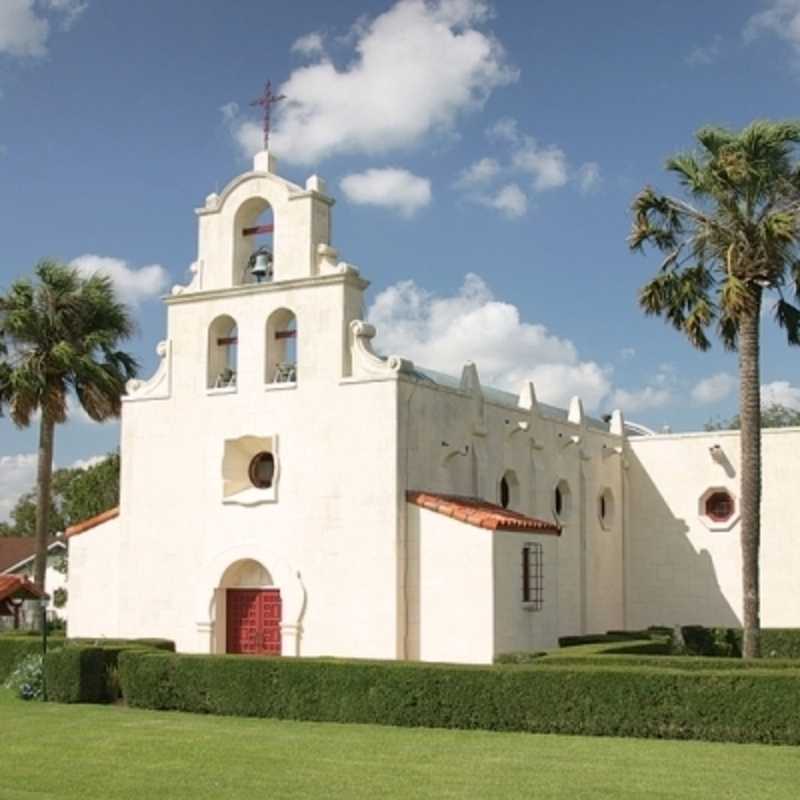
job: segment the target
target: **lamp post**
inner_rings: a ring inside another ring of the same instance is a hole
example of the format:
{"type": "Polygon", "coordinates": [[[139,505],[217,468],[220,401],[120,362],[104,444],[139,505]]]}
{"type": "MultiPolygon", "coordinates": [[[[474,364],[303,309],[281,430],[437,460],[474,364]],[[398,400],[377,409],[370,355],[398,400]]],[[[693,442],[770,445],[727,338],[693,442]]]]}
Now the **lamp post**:
{"type": "Polygon", "coordinates": [[[22,604],[24,602],[22,598],[18,597],[12,597],[8,599],[8,601],[12,608],[14,613],[13,614],[14,621],[13,622],[14,630],[18,630],[19,626],[19,611],[22,604]]]}
{"type": "Polygon", "coordinates": [[[45,595],[40,598],[41,627],[42,635],[42,698],[43,702],[47,702],[46,661],[48,637],[47,608],[49,597],[45,595]]]}

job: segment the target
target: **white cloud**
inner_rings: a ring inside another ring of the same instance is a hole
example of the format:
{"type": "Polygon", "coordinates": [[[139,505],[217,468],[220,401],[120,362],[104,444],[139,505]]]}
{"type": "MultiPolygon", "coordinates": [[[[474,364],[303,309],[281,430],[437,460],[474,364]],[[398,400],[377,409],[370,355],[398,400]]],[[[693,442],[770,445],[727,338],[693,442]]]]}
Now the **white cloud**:
{"type": "Polygon", "coordinates": [[[500,171],[500,165],[495,159],[486,157],[475,162],[463,170],[455,184],[460,187],[471,187],[477,185],[484,184],[492,180],[500,171]]]}
{"type": "Polygon", "coordinates": [[[79,459],[73,462],[70,466],[70,468],[87,470],[105,461],[108,456],[99,454],[97,455],[91,456],[86,459],[79,459]]]}
{"type": "Polygon", "coordinates": [[[705,405],[717,403],[726,398],[733,392],[737,385],[737,378],[727,373],[721,372],[710,376],[698,382],[693,388],[691,392],[692,399],[697,403],[705,405]]]}
{"type": "Polygon", "coordinates": [[[716,35],[710,42],[704,45],[694,47],[688,54],[685,59],[686,63],[692,66],[707,66],[717,61],[722,51],[722,36],[716,35]]]}
{"type": "Polygon", "coordinates": [[[601,180],[600,167],[596,162],[586,162],[577,170],[577,179],[580,191],[584,194],[588,194],[597,188],[601,180]]]}
{"type": "Polygon", "coordinates": [[[781,405],[794,410],[800,410],[800,387],[796,387],[792,385],[787,381],[776,381],[771,383],[766,384],[761,386],[761,402],[764,407],[776,404],[781,405]]]}
{"type": "Polygon", "coordinates": [[[464,363],[471,360],[477,363],[483,383],[517,392],[526,380],[534,380],[539,397],[544,401],[564,406],[574,394],[580,395],[588,409],[596,409],[611,390],[609,370],[593,362],[580,359],[574,343],[553,334],[544,325],[522,321],[517,306],[496,299],[485,281],[477,275],[468,274],[458,292],[450,296],[436,296],[409,280],[398,283],[379,293],[369,311],[368,318],[378,329],[377,347],[381,352],[401,354],[412,359],[419,365],[458,375],[464,363]]]}
{"type": "Polygon", "coordinates": [[[33,0],[4,0],[0,5],[0,54],[4,53],[11,56],[30,57],[36,57],[43,56],[47,51],[46,44],[50,27],[47,19],[37,15],[33,0]]]}
{"type": "Polygon", "coordinates": [[[619,351],[619,356],[622,361],[627,361],[632,359],[636,356],[637,352],[635,348],[631,347],[625,347],[619,351]]]}
{"type": "Polygon", "coordinates": [[[744,39],[749,42],[766,33],[776,35],[792,44],[800,52],[800,0],[772,0],[767,9],[750,17],[744,29],[744,39]]]}
{"type": "Polygon", "coordinates": [[[341,189],[350,202],[361,205],[373,205],[398,211],[402,216],[411,217],[420,209],[431,203],[431,183],[429,179],[418,176],[404,169],[396,168],[368,169],[366,172],[347,175],[340,182],[341,189]]]}
{"type": "Polygon", "coordinates": [[[1,0],[0,5],[0,54],[19,57],[43,57],[47,52],[47,43],[51,30],[51,22],[56,21],[63,30],[69,30],[78,18],[88,7],[86,0],[22,0],[1,0]]]}
{"type": "Polygon", "coordinates": [[[84,254],[73,260],[70,264],[84,275],[99,273],[110,277],[120,298],[124,301],[135,305],[144,300],[157,296],[167,287],[168,273],[162,266],[156,264],[135,268],[131,267],[122,259],[91,254],[84,254]]]}
{"type": "Polygon", "coordinates": [[[291,51],[306,57],[310,57],[322,55],[325,51],[324,42],[325,37],[323,33],[319,32],[312,32],[298,38],[291,47],[291,51]]]}
{"type": "Polygon", "coordinates": [[[262,124],[243,117],[238,103],[231,101],[220,107],[223,123],[228,129],[230,134],[242,154],[249,156],[263,149],[263,129],[262,124]]]}
{"type": "Polygon", "coordinates": [[[43,7],[63,15],[61,22],[62,29],[66,31],[70,30],[77,20],[88,8],[89,4],[88,0],[42,0],[43,7]]]}
{"type": "Polygon", "coordinates": [[[487,128],[486,133],[490,140],[515,144],[520,141],[519,125],[516,119],[509,117],[503,117],[487,128]]]}
{"type": "Polygon", "coordinates": [[[494,194],[478,194],[473,198],[481,204],[499,211],[509,219],[517,219],[527,214],[527,196],[517,183],[511,183],[502,187],[494,194]]]}
{"type": "Polygon", "coordinates": [[[662,386],[648,386],[636,390],[617,389],[612,396],[612,403],[613,407],[622,409],[625,413],[644,411],[663,407],[673,402],[674,396],[671,390],[662,386]]]}
{"type": "Polygon", "coordinates": [[[567,159],[563,150],[556,146],[540,147],[533,137],[525,137],[524,141],[516,148],[512,155],[512,165],[515,169],[530,175],[532,179],[534,189],[539,192],[562,187],[569,181],[568,173],[569,169],[567,159]]]}
{"type": "MultiPolygon", "coordinates": [[[[462,114],[481,107],[494,89],[517,80],[518,72],[509,66],[502,45],[490,34],[477,29],[489,19],[489,8],[485,0],[400,0],[386,12],[355,27],[351,46],[354,51],[347,65],[341,69],[321,53],[315,62],[295,69],[279,90],[288,97],[278,108],[271,144],[276,153],[291,163],[310,164],[340,153],[377,154],[414,146],[432,133],[450,133],[462,114]]],[[[239,130],[248,123],[242,120],[231,128],[235,141],[250,156],[261,146],[249,130],[239,130]]]]}
{"type": "Polygon", "coordinates": [[[0,457],[0,522],[9,520],[9,515],[20,495],[31,489],[36,480],[37,453],[4,456],[0,457]]]}
{"type": "Polygon", "coordinates": [[[564,150],[556,145],[541,146],[535,138],[524,133],[520,129],[517,120],[507,117],[497,121],[486,130],[489,141],[508,150],[505,163],[489,157],[481,158],[464,169],[454,183],[454,187],[465,193],[468,199],[499,210],[509,218],[516,218],[527,213],[527,195],[519,183],[522,178],[529,180],[532,190],[538,193],[561,188],[570,183],[575,184],[582,194],[588,194],[597,187],[601,179],[599,165],[595,162],[586,162],[576,169],[571,166],[564,150]],[[487,188],[497,178],[517,179],[491,192],[487,188]]]}

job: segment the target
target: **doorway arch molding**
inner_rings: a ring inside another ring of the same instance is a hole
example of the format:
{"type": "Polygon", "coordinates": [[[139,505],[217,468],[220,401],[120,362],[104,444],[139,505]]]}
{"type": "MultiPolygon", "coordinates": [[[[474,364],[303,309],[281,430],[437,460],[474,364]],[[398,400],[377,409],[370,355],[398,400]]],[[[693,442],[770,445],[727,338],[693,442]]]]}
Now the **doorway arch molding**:
{"type": "Polygon", "coordinates": [[[275,555],[263,541],[251,540],[224,549],[206,561],[201,569],[195,597],[195,616],[200,652],[213,652],[214,628],[218,621],[215,617],[215,594],[227,569],[236,562],[248,560],[259,562],[273,578],[274,588],[280,589],[282,604],[281,638],[283,655],[292,656],[299,655],[302,632],[302,621],[306,608],[307,594],[299,571],[284,559],[275,555]]]}

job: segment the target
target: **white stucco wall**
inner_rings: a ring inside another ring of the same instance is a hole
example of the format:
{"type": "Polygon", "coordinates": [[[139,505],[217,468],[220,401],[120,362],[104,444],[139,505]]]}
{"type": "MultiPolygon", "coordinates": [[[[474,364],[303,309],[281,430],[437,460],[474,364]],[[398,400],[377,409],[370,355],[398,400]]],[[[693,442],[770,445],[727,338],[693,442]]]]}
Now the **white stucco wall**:
{"type": "Polygon", "coordinates": [[[407,509],[410,552],[409,565],[409,658],[428,661],[475,663],[491,663],[495,653],[494,631],[495,625],[494,597],[493,532],[463,523],[435,512],[409,504],[407,509]]]}
{"type": "MultiPolygon", "coordinates": [[[[653,624],[739,625],[741,617],[741,560],[738,521],[724,530],[712,530],[701,520],[700,498],[709,488],[727,488],[738,499],[740,457],[738,431],[631,437],[628,475],[630,484],[628,534],[626,538],[628,627],[635,628],[653,624]],[[713,458],[710,449],[718,444],[720,456],[713,458]]],[[[800,429],[769,429],[763,431],[763,485],[761,555],[762,624],[766,627],[800,626],[800,594],[796,580],[800,570],[800,540],[797,535],[800,519],[791,501],[800,469],[800,429]]]]}
{"type": "MultiPolygon", "coordinates": [[[[112,638],[120,636],[120,622],[118,610],[120,591],[120,565],[121,529],[120,522],[117,518],[69,539],[68,618],[68,635],[72,637],[103,637],[112,638]]],[[[156,586],[145,581],[141,587],[141,595],[152,594],[156,586]]]]}
{"type": "Polygon", "coordinates": [[[453,388],[403,378],[399,403],[401,455],[401,479],[405,476],[407,489],[477,497],[498,503],[500,479],[511,469],[519,482],[517,496],[512,498],[510,509],[559,524],[563,527],[558,550],[558,627],[561,635],[594,632],[623,627],[623,532],[622,438],[587,422],[579,403],[575,403],[569,418],[556,418],[537,406],[525,408],[527,401],[524,391],[515,405],[513,396],[505,403],[485,399],[481,402],[469,387],[453,388]],[[607,488],[614,498],[614,516],[605,529],[598,517],[599,494],[607,488]],[[568,484],[570,500],[560,518],[554,512],[554,489],[561,480],[568,484]]]}
{"type": "Polygon", "coordinates": [[[513,532],[495,532],[493,539],[494,547],[494,614],[495,620],[494,655],[517,651],[537,651],[558,647],[559,625],[559,580],[558,555],[559,537],[551,534],[537,534],[513,532]],[[527,545],[536,543],[542,545],[543,561],[542,568],[543,590],[542,607],[537,610],[522,601],[522,549],[527,545]]]}

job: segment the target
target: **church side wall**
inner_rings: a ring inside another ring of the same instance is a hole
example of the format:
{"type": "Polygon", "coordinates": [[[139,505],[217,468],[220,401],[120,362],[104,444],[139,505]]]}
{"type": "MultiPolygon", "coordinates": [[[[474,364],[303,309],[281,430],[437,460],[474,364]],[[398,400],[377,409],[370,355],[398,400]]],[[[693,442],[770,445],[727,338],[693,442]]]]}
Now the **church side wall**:
{"type": "Polygon", "coordinates": [[[429,510],[407,504],[409,551],[409,658],[425,661],[465,663],[491,663],[494,657],[493,532],[463,523],[429,510]]]}
{"type": "MultiPolygon", "coordinates": [[[[630,438],[630,515],[626,545],[627,565],[628,627],[638,628],[654,624],[695,624],[737,626],[741,617],[741,563],[738,514],[738,497],[740,474],[739,435],[734,431],[630,438]],[[702,495],[714,488],[727,489],[737,504],[731,524],[710,529],[702,514],[702,495]]],[[[796,535],[800,518],[791,501],[800,471],[800,429],[770,429],[763,432],[763,486],[761,552],[762,625],[766,627],[800,626],[800,594],[797,590],[797,576],[800,572],[800,544],[796,535]]]]}
{"type": "Polygon", "coordinates": [[[559,625],[559,571],[558,567],[559,549],[559,537],[549,534],[540,534],[513,532],[495,532],[494,537],[495,637],[494,650],[495,654],[523,651],[530,652],[558,647],[559,625]],[[542,608],[535,608],[533,604],[522,602],[522,554],[524,546],[538,543],[542,548],[542,608]]]}
{"type": "Polygon", "coordinates": [[[543,416],[536,418],[534,433],[518,428],[531,420],[527,411],[485,402],[482,413],[474,395],[427,382],[403,382],[400,395],[401,439],[408,441],[408,465],[400,470],[407,475],[407,489],[478,497],[498,503],[500,481],[506,471],[512,469],[519,485],[509,508],[547,520],[557,520],[563,527],[558,546],[558,630],[560,635],[602,631],[623,626],[623,502],[621,438],[592,428],[543,416]],[[614,499],[614,516],[604,527],[598,516],[599,494],[607,488],[614,499]],[[560,517],[554,513],[554,489],[561,480],[568,489],[568,501],[560,517]],[[571,443],[577,435],[581,442],[571,443]]]}

